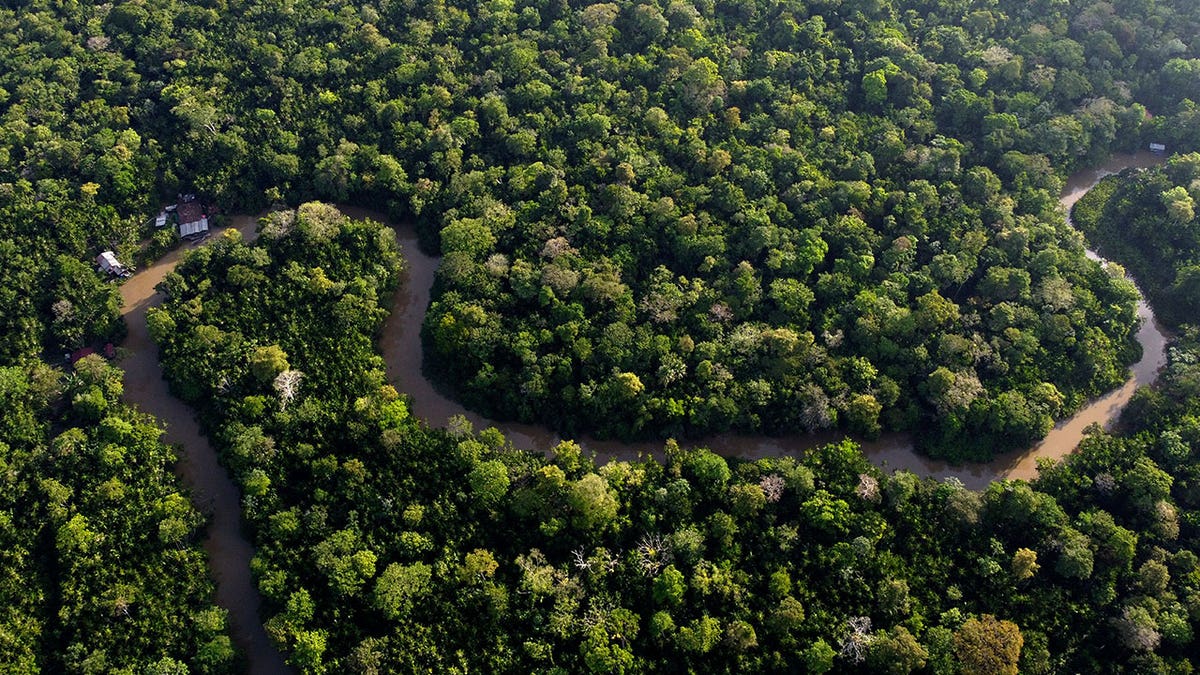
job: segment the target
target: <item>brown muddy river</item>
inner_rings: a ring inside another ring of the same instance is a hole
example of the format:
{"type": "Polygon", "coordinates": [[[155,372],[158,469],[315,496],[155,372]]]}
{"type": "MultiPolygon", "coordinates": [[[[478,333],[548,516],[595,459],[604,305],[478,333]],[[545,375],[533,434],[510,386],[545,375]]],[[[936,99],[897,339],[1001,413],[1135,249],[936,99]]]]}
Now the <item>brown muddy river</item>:
{"type": "MultiPolygon", "coordinates": [[[[261,601],[249,570],[253,549],[241,529],[240,495],[195,421],[191,408],[169,394],[145,320],[146,310],[162,302],[154,288],[191,247],[186,245],[135,275],[122,286],[123,312],[130,331],[124,346],[130,355],[121,363],[126,373],[125,399],[165,423],[165,440],[184,448],[177,471],[191,490],[195,507],[212,517],[204,544],[217,587],[216,603],[228,610],[233,638],[248,657],[250,673],[284,673],[291,672],[263,629],[258,612],[261,601]]],[[[1040,444],[1024,451],[1010,453],[985,464],[953,466],[917,455],[909,435],[891,433],[878,440],[860,443],[866,455],[877,465],[888,470],[907,469],[919,475],[941,479],[955,477],[974,490],[998,479],[1035,477],[1038,458],[1058,459],[1074,451],[1090,424],[1110,425],[1139,385],[1152,383],[1163,362],[1166,339],[1155,323],[1150,308],[1142,301],[1137,309],[1144,322],[1137,336],[1144,352],[1124,386],[1089,404],[1072,417],[1059,423],[1040,444]]],[[[436,427],[444,425],[451,416],[463,415],[478,428],[493,426],[504,432],[515,446],[547,451],[562,439],[543,427],[487,420],[440,394],[422,374],[420,331],[439,259],[421,254],[411,225],[394,226],[408,263],[407,277],[396,298],[379,340],[391,383],[413,397],[414,413],[436,427]]],[[[729,434],[689,441],[691,445],[707,447],[723,455],[748,459],[799,454],[818,445],[845,437],[840,433],[775,437],[729,434]]],[[[1115,157],[1103,166],[1072,175],[1060,200],[1066,210],[1103,176],[1131,166],[1145,167],[1162,161],[1158,156],[1143,153],[1115,157]]],[[[585,438],[574,439],[603,461],[661,454],[662,442],[624,443],[585,438]]],[[[237,216],[233,225],[248,239],[253,239],[256,217],[237,216]]],[[[386,221],[379,213],[345,206],[348,215],[386,221]]]]}
{"type": "MultiPolygon", "coordinates": [[[[130,354],[119,364],[125,371],[125,400],[157,418],[166,427],[165,442],[181,446],[183,451],[176,470],[191,491],[194,507],[211,517],[204,543],[212,576],[216,583],[216,604],[228,610],[232,637],[247,657],[249,673],[275,674],[291,672],[263,629],[258,612],[261,600],[250,573],[250,561],[254,550],[241,530],[240,493],[218,461],[216,453],[202,434],[190,407],[170,394],[159,363],[157,347],[149,337],[145,319],[147,309],[161,303],[162,297],[154,288],[193,246],[186,243],[151,266],[139,271],[122,286],[123,315],[130,330],[123,347],[130,354]]],[[[232,223],[248,240],[254,237],[257,217],[239,216],[232,223]]]]}
{"type": "MultiPolygon", "coordinates": [[[[1145,301],[1138,303],[1138,315],[1143,321],[1137,336],[1143,350],[1142,359],[1131,367],[1131,376],[1124,386],[1086,405],[1073,416],[1058,423],[1041,443],[1027,450],[1008,453],[986,463],[952,465],[918,455],[909,434],[887,434],[875,441],[859,441],[871,462],[887,470],[907,469],[919,475],[943,479],[955,476],[971,489],[981,489],[998,479],[1031,479],[1036,477],[1037,460],[1044,458],[1059,459],[1076,449],[1091,424],[1110,425],[1140,385],[1150,384],[1165,361],[1165,339],[1145,301]]],[[[450,416],[463,415],[478,428],[493,426],[504,432],[515,446],[547,452],[563,438],[545,427],[489,420],[440,394],[423,375],[420,333],[439,259],[421,253],[411,225],[393,225],[408,265],[407,276],[383,328],[380,345],[392,384],[413,397],[414,413],[434,426],[445,425],[450,416]]],[[[758,435],[726,434],[687,441],[687,445],[707,447],[721,455],[751,459],[800,454],[813,447],[847,437],[841,432],[774,437],[758,435]]],[[[1102,177],[1132,166],[1142,168],[1161,162],[1163,158],[1149,153],[1116,156],[1103,165],[1076,173],[1067,181],[1060,202],[1065,212],[1102,177]]],[[[661,454],[662,441],[627,443],[580,437],[573,439],[600,461],[661,454]]],[[[343,210],[354,217],[387,221],[381,213],[346,206],[343,210]]]]}

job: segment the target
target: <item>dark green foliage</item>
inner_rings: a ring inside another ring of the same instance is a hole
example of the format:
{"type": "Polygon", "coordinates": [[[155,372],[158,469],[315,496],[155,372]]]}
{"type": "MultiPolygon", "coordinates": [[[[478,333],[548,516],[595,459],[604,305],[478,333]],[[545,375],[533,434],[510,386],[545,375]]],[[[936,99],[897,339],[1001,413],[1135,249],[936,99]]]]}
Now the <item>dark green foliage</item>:
{"type": "Polygon", "coordinates": [[[42,364],[0,368],[1,427],[0,460],[4,478],[0,485],[0,567],[4,572],[0,593],[0,658],[8,672],[88,672],[94,669],[141,672],[164,660],[175,660],[198,673],[232,673],[238,661],[229,639],[224,611],[210,604],[213,590],[200,545],[203,518],[174,484],[175,451],[160,442],[161,429],[149,419],[120,405],[121,372],[94,355],[80,360],[68,377],[42,364]]]}
{"type": "MultiPolygon", "coordinates": [[[[965,459],[1032,442],[1057,418],[1120,381],[1133,353],[1130,285],[1083,259],[1081,242],[1054,211],[1062,176],[1111,152],[1162,140],[1178,150],[1200,147],[1196,2],[775,2],[391,2],[49,3],[35,0],[0,13],[0,475],[1,664],[17,671],[222,671],[231,663],[223,616],[207,605],[194,513],[177,492],[151,425],[121,407],[112,373],[90,361],[67,379],[37,361],[121,337],[114,292],[87,268],[101,249],[135,260],[140,222],[182,190],[239,211],[311,199],[358,200],[416,220],[426,247],[445,254],[425,335],[434,371],[466,400],[486,412],[614,436],[695,434],[728,430],[915,429],[931,454],[965,459]]],[[[263,249],[224,239],[167,279],[168,309],[150,317],[176,391],[199,406],[244,492],[246,518],[261,547],[255,571],[272,615],[268,626],[301,670],[317,672],[848,671],[856,644],[867,666],[954,671],[962,627],[990,614],[1019,624],[1026,671],[1184,670],[1195,651],[1196,579],[1195,357],[1189,347],[1174,353],[1166,389],[1139,395],[1130,424],[1144,435],[1093,438],[1078,459],[1047,474],[1038,488],[1004,483],[981,496],[953,486],[877,475],[850,444],[829,446],[802,458],[745,464],[671,448],[667,463],[595,465],[565,444],[551,461],[512,450],[499,434],[424,430],[385,381],[372,342],[399,267],[388,233],[313,203],[269,219],[263,249]],[[1012,574],[1014,555],[1034,551],[1040,569],[1012,574]]],[[[1165,317],[1182,321],[1200,284],[1196,266],[1159,265],[1165,317]]],[[[1192,185],[1170,174],[1155,202],[1186,252],[1192,185]]]]}
{"type": "Polygon", "coordinates": [[[1200,221],[1196,217],[1194,205],[1200,194],[1200,153],[1173,156],[1166,165],[1107,179],[1097,188],[1083,197],[1072,212],[1079,227],[1099,244],[1103,253],[1127,268],[1145,290],[1160,320],[1170,327],[1195,322],[1200,313],[1200,221]]]}
{"type": "MultiPolygon", "coordinates": [[[[340,387],[309,387],[339,371],[372,373],[378,362],[369,348],[349,348],[335,358],[308,360],[302,394],[284,409],[247,369],[252,348],[230,351],[223,344],[282,344],[289,355],[315,353],[329,339],[352,347],[368,339],[378,323],[328,325],[308,308],[314,275],[282,275],[256,295],[219,283],[242,260],[258,258],[266,269],[312,269],[317,260],[343,271],[326,277],[332,288],[390,285],[395,274],[377,278],[375,262],[395,252],[292,246],[299,230],[255,248],[224,241],[186,260],[162,315],[177,327],[163,344],[169,372],[193,374],[203,415],[224,439],[227,457],[247,494],[246,515],[255,534],[268,628],[303,672],[344,671],[370,664],[382,671],[601,672],[924,672],[1012,672],[1019,660],[1031,671],[1102,672],[1152,660],[1162,669],[1185,669],[1195,644],[1196,563],[1192,505],[1164,467],[1184,477],[1197,471],[1192,457],[1168,442],[1164,462],[1149,435],[1128,438],[1092,435],[1079,455],[1045,473],[1037,484],[1001,481],[982,494],[906,474],[881,475],[850,442],[821,446],[802,457],[742,462],[668,443],[664,461],[612,462],[599,467],[567,441],[548,458],[512,448],[494,431],[428,429],[408,415],[406,403],[376,377],[361,377],[340,387]],[[250,393],[266,400],[251,408],[237,402],[250,393]]],[[[347,223],[333,241],[352,228],[379,229],[368,223],[347,223]]]]}

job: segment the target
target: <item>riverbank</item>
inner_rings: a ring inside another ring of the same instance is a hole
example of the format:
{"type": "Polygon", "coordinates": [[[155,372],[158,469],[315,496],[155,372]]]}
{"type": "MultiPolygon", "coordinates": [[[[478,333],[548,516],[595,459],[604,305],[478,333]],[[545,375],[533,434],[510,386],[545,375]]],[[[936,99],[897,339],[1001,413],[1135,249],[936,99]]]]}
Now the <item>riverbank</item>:
{"type": "MultiPolygon", "coordinates": [[[[158,351],[147,330],[146,311],[162,302],[155,288],[193,246],[184,244],[129,279],[121,288],[123,316],[130,330],[123,346],[128,355],[119,365],[125,370],[124,400],[158,419],[166,429],[164,440],[183,449],[176,470],[190,491],[195,508],[210,517],[204,547],[207,552],[211,574],[216,583],[216,603],[228,611],[232,638],[248,659],[248,673],[265,675],[291,672],[263,629],[259,615],[260,597],[250,571],[250,562],[254,552],[241,527],[240,493],[218,461],[217,454],[202,434],[190,407],[170,394],[158,357],[158,351]]],[[[257,216],[237,216],[230,229],[236,229],[248,240],[254,240],[257,216]]]]}
{"type": "MultiPolygon", "coordinates": [[[[131,330],[124,346],[130,355],[121,365],[126,369],[126,400],[163,421],[167,428],[166,441],[183,447],[178,472],[191,490],[196,508],[211,515],[205,547],[217,589],[217,603],[229,611],[233,637],[248,659],[250,673],[290,672],[263,629],[258,612],[261,601],[249,569],[254,550],[241,530],[240,495],[192,416],[192,409],[170,395],[145,324],[146,310],[162,301],[154,289],[190,247],[184,246],[138,273],[122,286],[123,314],[131,330]]],[[[1124,386],[1091,403],[1070,418],[1059,423],[1041,443],[1025,451],[1005,454],[987,463],[954,466],[917,455],[910,435],[892,433],[878,440],[860,443],[867,458],[886,470],[906,469],[924,477],[959,479],[971,489],[982,489],[995,479],[1034,479],[1039,458],[1059,459],[1073,451],[1091,424],[1107,425],[1117,417],[1138,386],[1152,383],[1164,360],[1166,338],[1155,325],[1150,308],[1142,301],[1137,309],[1144,322],[1137,336],[1144,353],[1124,386]]],[[[532,425],[500,423],[475,414],[439,393],[421,371],[422,353],[420,333],[439,260],[421,253],[412,226],[394,226],[407,261],[406,275],[378,342],[387,366],[389,382],[413,398],[413,413],[435,427],[445,425],[452,416],[464,416],[478,428],[493,426],[501,430],[515,446],[547,452],[562,439],[552,431],[532,425]]],[[[727,456],[749,459],[799,454],[815,446],[843,439],[844,433],[774,437],[728,434],[688,442],[727,456]]],[[[1103,166],[1075,174],[1067,184],[1060,203],[1069,212],[1070,206],[1103,176],[1130,166],[1148,166],[1162,159],[1147,153],[1117,157],[1103,166]]],[[[583,438],[574,439],[603,461],[661,455],[662,442],[624,443],[583,438]]],[[[248,239],[253,239],[256,216],[238,216],[233,225],[248,239]]],[[[344,207],[348,216],[387,221],[381,214],[360,208],[344,207]]]]}
{"type": "MultiPolygon", "coordinates": [[[[1059,460],[1074,451],[1094,423],[1106,428],[1116,419],[1138,386],[1152,383],[1165,360],[1166,337],[1155,322],[1151,308],[1141,299],[1136,310],[1142,322],[1137,337],[1143,352],[1141,359],[1130,368],[1131,376],[1123,386],[1087,404],[1073,416],[1059,422],[1042,441],[1030,449],[1005,453],[988,462],[953,465],[917,454],[911,435],[892,433],[872,441],[857,440],[870,461],[886,470],[907,470],[921,476],[939,479],[956,478],[969,488],[982,489],[997,479],[1035,479],[1040,459],[1059,460]]],[[[422,372],[421,330],[439,260],[421,252],[413,226],[391,224],[384,215],[365,209],[346,206],[342,211],[356,218],[370,218],[392,225],[407,261],[406,278],[393,300],[393,306],[378,342],[387,366],[389,382],[413,398],[413,413],[433,426],[444,426],[451,417],[463,416],[478,428],[497,427],[518,447],[547,452],[564,439],[549,429],[533,425],[499,422],[482,417],[441,394],[422,372]]],[[[748,459],[796,455],[814,447],[849,437],[842,432],[774,437],[758,435],[726,434],[687,441],[687,445],[707,447],[720,455],[748,459]]],[[[1130,167],[1142,168],[1163,162],[1163,157],[1146,152],[1115,156],[1102,165],[1077,172],[1067,182],[1059,201],[1069,221],[1071,206],[1103,177],[1130,167]]],[[[662,441],[626,443],[584,437],[572,439],[603,461],[661,455],[662,441]]]]}

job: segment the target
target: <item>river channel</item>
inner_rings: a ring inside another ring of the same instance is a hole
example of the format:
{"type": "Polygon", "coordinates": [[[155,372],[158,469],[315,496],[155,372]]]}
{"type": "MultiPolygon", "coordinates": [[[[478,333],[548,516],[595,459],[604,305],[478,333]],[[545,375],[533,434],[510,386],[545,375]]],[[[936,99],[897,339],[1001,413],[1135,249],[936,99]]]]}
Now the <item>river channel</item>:
{"type": "MultiPolygon", "coordinates": [[[[167,429],[165,440],[184,449],[177,470],[190,489],[195,508],[211,516],[204,545],[216,587],[216,603],[228,610],[233,638],[247,656],[249,673],[286,673],[290,671],[264,631],[259,614],[261,599],[249,570],[253,549],[241,529],[240,495],[195,420],[192,409],[170,394],[144,320],[147,309],[162,303],[155,287],[191,247],[186,245],[131,277],[122,287],[123,315],[129,327],[125,361],[125,400],[162,421],[167,429]]],[[[1124,386],[1090,403],[1072,417],[1059,423],[1041,443],[1027,450],[1009,453],[987,463],[955,466],[918,456],[908,434],[886,434],[880,439],[861,443],[865,455],[878,466],[888,470],[907,469],[919,475],[942,479],[955,476],[971,489],[983,489],[991,480],[1035,477],[1038,458],[1060,459],[1074,450],[1090,424],[1110,425],[1138,386],[1151,383],[1165,360],[1166,339],[1145,302],[1139,302],[1138,315],[1144,320],[1137,336],[1144,352],[1124,386]]],[[[445,425],[451,416],[463,415],[478,428],[493,426],[504,432],[515,446],[546,452],[563,439],[544,427],[487,420],[440,394],[422,374],[421,330],[439,260],[421,253],[412,226],[394,226],[407,261],[406,279],[395,297],[379,341],[392,384],[412,397],[415,414],[435,426],[445,425]]],[[[728,434],[687,441],[690,445],[707,447],[723,455],[750,459],[799,454],[815,446],[846,437],[839,433],[776,437],[728,434]]],[[[1060,201],[1066,212],[1100,178],[1128,167],[1146,167],[1162,161],[1159,156],[1141,153],[1114,157],[1104,165],[1074,174],[1067,183],[1060,201]]],[[[602,461],[661,455],[663,442],[624,443],[583,438],[574,439],[602,461]]],[[[237,216],[232,224],[248,240],[255,238],[256,217],[237,216]]],[[[342,210],[354,217],[387,221],[379,213],[347,206],[342,210]]]]}
{"type": "MultiPolygon", "coordinates": [[[[162,296],[154,288],[193,246],[185,244],[152,265],[138,272],[121,287],[123,304],[122,313],[130,331],[122,347],[130,354],[119,364],[125,371],[124,400],[154,416],[166,427],[165,442],[181,446],[182,452],[177,471],[189,489],[194,507],[210,517],[204,544],[216,589],[215,602],[229,612],[231,635],[248,660],[248,673],[268,675],[291,672],[263,629],[259,614],[261,599],[251,575],[250,564],[253,548],[241,529],[240,493],[218,461],[216,453],[200,430],[192,409],[169,392],[158,358],[158,350],[148,334],[146,315],[147,309],[161,304],[162,296]]],[[[249,240],[255,238],[256,217],[238,216],[232,224],[249,240]]]]}
{"type": "MultiPolygon", "coordinates": [[[[1032,448],[1006,453],[988,462],[953,465],[919,455],[909,434],[891,433],[870,441],[857,439],[868,459],[885,470],[909,470],[920,476],[941,479],[956,477],[970,489],[983,489],[992,481],[1003,479],[1034,479],[1039,458],[1060,459],[1075,450],[1090,425],[1110,426],[1138,387],[1153,382],[1165,359],[1166,338],[1155,321],[1151,308],[1141,299],[1136,310],[1142,322],[1137,337],[1144,354],[1130,369],[1131,375],[1123,386],[1089,403],[1070,418],[1060,421],[1042,441],[1032,448]]],[[[422,348],[420,335],[439,259],[420,252],[414,229],[408,224],[393,225],[408,265],[407,276],[395,298],[379,342],[388,370],[389,381],[413,399],[414,413],[432,425],[443,426],[451,416],[462,415],[478,429],[491,426],[503,431],[515,446],[546,452],[564,439],[545,427],[490,420],[470,411],[440,393],[422,373],[422,348]]],[[[802,454],[807,449],[848,437],[842,432],[785,436],[726,434],[685,441],[687,445],[706,447],[722,455],[750,459],[802,454]]],[[[1143,168],[1162,162],[1162,157],[1146,152],[1115,156],[1103,165],[1075,173],[1067,182],[1059,201],[1068,218],[1072,205],[1103,177],[1130,167],[1143,168]]],[[[662,441],[635,442],[603,441],[584,436],[574,438],[584,449],[595,453],[598,461],[661,455],[662,441]]],[[[380,213],[353,207],[342,208],[349,216],[387,221],[380,213]]],[[[1088,257],[1100,258],[1089,249],[1088,257]]]]}

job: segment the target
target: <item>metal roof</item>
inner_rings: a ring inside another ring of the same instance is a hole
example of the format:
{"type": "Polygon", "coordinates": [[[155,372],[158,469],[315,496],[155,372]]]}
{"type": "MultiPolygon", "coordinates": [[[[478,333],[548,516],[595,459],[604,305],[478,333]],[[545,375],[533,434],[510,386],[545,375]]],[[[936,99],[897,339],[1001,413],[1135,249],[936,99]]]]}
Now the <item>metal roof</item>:
{"type": "Polygon", "coordinates": [[[209,226],[207,217],[203,217],[196,221],[185,223],[181,222],[179,225],[179,233],[181,237],[186,237],[208,231],[209,226]]]}
{"type": "Polygon", "coordinates": [[[122,266],[117,259],[112,251],[105,251],[96,257],[97,264],[106,271],[113,270],[118,270],[122,269],[122,266]]]}

